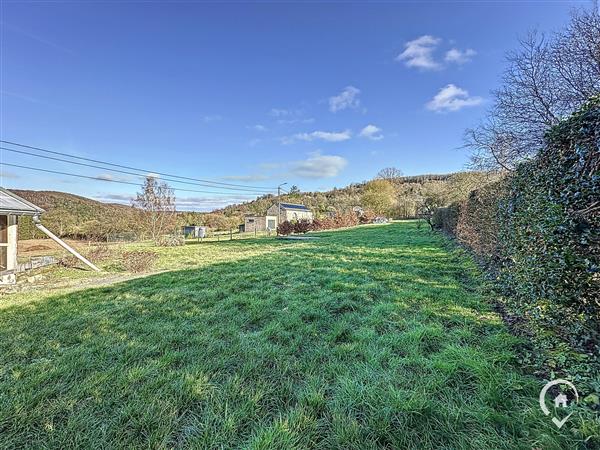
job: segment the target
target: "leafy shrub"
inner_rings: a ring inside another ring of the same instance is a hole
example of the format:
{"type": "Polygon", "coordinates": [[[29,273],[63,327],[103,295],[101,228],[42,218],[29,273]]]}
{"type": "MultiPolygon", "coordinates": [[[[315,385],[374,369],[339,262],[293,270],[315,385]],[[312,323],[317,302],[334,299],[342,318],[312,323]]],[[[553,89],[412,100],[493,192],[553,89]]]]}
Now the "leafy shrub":
{"type": "Polygon", "coordinates": [[[286,220],[286,221],[281,222],[277,227],[277,234],[286,236],[290,234],[294,231],[294,225],[290,222],[286,220]]]}
{"type": "Polygon", "coordinates": [[[122,253],[121,258],[121,264],[124,270],[135,273],[145,272],[151,269],[158,256],[156,253],[147,251],[128,251],[122,253]]]}
{"type": "Polygon", "coordinates": [[[439,208],[433,212],[432,222],[435,229],[440,229],[448,233],[455,233],[457,224],[458,218],[459,205],[455,203],[447,207],[439,208]]]}
{"type": "Polygon", "coordinates": [[[367,224],[372,223],[376,216],[371,210],[364,210],[358,217],[360,225],[361,224],[367,224]]]}
{"type": "Polygon", "coordinates": [[[489,264],[499,264],[501,259],[498,236],[500,227],[498,206],[500,201],[505,196],[506,180],[499,180],[472,192],[466,200],[458,206],[456,225],[456,235],[459,241],[472,249],[476,255],[489,264]]]}
{"type": "Polygon", "coordinates": [[[311,222],[307,219],[300,219],[300,220],[294,223],[293,226],[293,232],[299,234],[304,234],[311,230],[312,226],[311,222]]]}

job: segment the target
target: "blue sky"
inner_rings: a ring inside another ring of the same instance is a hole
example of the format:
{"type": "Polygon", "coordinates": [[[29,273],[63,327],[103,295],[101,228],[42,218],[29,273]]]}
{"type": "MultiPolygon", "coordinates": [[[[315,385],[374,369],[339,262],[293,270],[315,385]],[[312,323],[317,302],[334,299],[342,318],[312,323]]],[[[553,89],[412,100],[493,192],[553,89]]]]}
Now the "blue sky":
{"type": "MultiPolygon", "coordinates": [[[[460,147],[464,129],[479,122],[490,100],[490,91],[498,86],[506,52],[516,47],[518,38],[534,27],[549,33],[567,22],[569,9],[588,2],[488,2],[282,3],[118,2],[3,2],[1,9],[1,139],[150,170],[229,183],[270,187],[285,182],[298,185],[303,190],[324,190],[372,178],[381,167],[396,166],[406,174],[445,173],[463,169],[468,158],[460,147]]],[[[40,173],[3,166],[2,186],[65,191],[105,200],[126,202],[137,191],[135,186],[40,173]]],[[[3,162],[135,182],[138,178],[1,151],[3,162]]],[[[234,191],[214,189],[224,194],[177,192],[180,209],[207,210],[219,205],[251,198],[234,191]]],[[[196,191],[204,188],[172,184],[196,191]]]]}

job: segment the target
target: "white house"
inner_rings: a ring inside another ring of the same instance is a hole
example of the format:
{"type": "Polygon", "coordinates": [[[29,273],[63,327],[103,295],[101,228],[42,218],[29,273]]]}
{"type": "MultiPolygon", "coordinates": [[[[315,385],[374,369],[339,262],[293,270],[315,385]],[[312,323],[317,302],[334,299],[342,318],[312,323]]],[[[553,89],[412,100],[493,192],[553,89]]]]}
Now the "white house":
{"type": "Polygon", "coordinates": [[[269,230],[274,231],[280,222],[286,221],[294,222],[302,219],[313,220],[313,215],[310,209],[304,205],[287,203],[276,203],[267,210],[266,215],[262,216],[251,214],[246,215],[243,228],[245,232],[262,231],[269,230]]]}

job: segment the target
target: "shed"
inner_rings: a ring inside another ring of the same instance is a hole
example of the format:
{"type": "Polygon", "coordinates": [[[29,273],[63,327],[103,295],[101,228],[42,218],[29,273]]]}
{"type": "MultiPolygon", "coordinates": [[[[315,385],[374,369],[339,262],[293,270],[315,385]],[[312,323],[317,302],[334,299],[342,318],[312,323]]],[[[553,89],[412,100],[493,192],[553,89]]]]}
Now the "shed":
{"type": "Polygon", "coordinates": [[[202,226],[191,225],[187,225],[182,227],[182,231],[183,235],[187,237],[200,238],[204,238],[206,234],[206,227],[202,226]]]}
{"type": "Polygon", "coordinates": [[[243,227],[245,232],[266,231],[274,231],[277,227],[277,219],[276,215],[268,215],[262,216],[249,214],[245,216],[245,222],[243,227]]]}
{"type": "Polygon", "coordinates": [[[12,284],[16,283],[17,257],[18,227],[18,218],[21,216],[36,216],[44,212],[43,209],[20,197],[4,188],[0,187],[0,284],[12,284]]]}

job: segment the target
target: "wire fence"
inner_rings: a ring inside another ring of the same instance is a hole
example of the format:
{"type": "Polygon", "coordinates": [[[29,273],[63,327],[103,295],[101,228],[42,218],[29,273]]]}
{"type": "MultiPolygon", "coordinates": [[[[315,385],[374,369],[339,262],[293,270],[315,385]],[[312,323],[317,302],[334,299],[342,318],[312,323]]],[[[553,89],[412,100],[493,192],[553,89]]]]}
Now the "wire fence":
{"type": "Polygon", "coordinates": [[[276,235],[275,231],[255,231],[243,232],[232,229],[228,231],[208,231],[204,238],[186,236],[186,242],[215,242],[247,239],[267,237],[276,235]]]}

